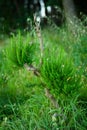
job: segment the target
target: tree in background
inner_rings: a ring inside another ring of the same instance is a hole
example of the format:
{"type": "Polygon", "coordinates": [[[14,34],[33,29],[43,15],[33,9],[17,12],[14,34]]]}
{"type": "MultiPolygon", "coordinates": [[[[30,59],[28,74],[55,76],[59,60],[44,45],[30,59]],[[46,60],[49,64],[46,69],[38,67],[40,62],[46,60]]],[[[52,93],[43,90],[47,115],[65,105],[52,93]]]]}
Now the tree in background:
{"type": "Polygon", "coordinates": [[[75,6],[73,0],[62,0],[63,4],[63,5],[65,16],[67,23],[69,23],[69,21],[75,22],[74,21],[74,17],[76,17],[76,13],[75,6]]]}
{"type": "MultiPolygon", "coordinates": [[[[4,0],[0,0],[0,28],[1,32],[4,30],[8,32],[8,27],[10,31],[12,29],[21,28],[19,27],[24,28],[26,25],[26,21],[28,17],[33,18],[33,9],[31,9],[32,7],[30,9],[30,4],[34,1],[32,0],[12,0],[14,1],[10,0],[8,1],[4,0]]],[[[69,23],[69,21],[74,21],[74,15],[75,17],[80,14],[80,9],[81,11],[81,12],[85,10],[86,15],[87,14],[87,10],[86,6],[87,4],[87,0],[82,1],[80,0],[44,0],[45,4],[46,7],[50,5],[52,6],[56,6],[55,5],[59,7],[63,10],[67,23],[69,23]]]]}

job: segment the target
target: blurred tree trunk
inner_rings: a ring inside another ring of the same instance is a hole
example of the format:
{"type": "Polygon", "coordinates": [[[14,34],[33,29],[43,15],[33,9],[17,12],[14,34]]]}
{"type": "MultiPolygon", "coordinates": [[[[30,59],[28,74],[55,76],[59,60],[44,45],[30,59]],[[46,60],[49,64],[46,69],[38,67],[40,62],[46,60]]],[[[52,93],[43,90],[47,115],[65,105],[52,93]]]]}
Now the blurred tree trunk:
{"type": "Polygon", "coordinates": [[[67,24],[69,24],[71,22],[69,21],[74,22],[74,17],[76,17],[76,13],[74,4],[73,0],[62,0],[63,4],[64,11],[67,24]]]}
{"type": "Polygon", "coordinates": [[[20,18],[21,16],[20,5],[19,7],[17,0],[14,0],[14,5],[16,6],[17,12],[19,16],[20,18]]]}

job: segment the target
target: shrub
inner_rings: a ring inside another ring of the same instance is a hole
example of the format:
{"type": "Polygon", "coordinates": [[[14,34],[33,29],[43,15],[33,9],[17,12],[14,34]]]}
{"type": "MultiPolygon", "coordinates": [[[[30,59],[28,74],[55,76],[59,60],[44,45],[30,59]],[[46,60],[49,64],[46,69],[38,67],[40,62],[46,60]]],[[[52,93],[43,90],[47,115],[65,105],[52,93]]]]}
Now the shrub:
{"type": "Polygon", "coordinates": [[[6,52],[5,53],[6,59],[10,67],[10,63],[11,64],[21,67],[26,63],[29,65],[32,64],[33,60],[33,54],[35,49],[35,45],[30,43],[29,34],[26,38],[26,41],[22,36],[20,32],[19,32],[17,36],[14,36],[12,37],[10,45],[9,44],[7,48],[6,46],[6,52]]]}
{"type": "Polygon", "coordinates": [[[59,94],[62,94],[67,96],[76,93],[81,86],[80,76],[76,73],[76,70],[72,60],[71,59],[68,55],[63,49],[59,48],[58,50],[57,48],[57,51],[54,49],[46,53],[44,58],[43,60],[43,64],[41,69],[41,73],[42,77],[44,80],[46,84],[46,85],[51,91],[54,96],[58,97],[59,94]]]}

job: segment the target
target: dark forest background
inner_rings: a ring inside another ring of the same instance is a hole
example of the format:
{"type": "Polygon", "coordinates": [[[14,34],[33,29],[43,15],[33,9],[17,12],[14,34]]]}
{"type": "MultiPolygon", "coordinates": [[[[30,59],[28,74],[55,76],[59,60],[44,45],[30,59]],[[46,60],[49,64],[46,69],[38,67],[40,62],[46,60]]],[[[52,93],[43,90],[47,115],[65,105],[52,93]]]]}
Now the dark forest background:
{"type": "MultiPolygon", "coordinates": [[[[11,30],[12,29],[20,28],[24,28],[26,26],[26,22],[27,18],[31,18],[32,20],[32,11],[30,8],[29,10],[29,5],[32,0],[31,1],[29,0],[28,2],[28,6],[26,7],[28,7],[26,10],[24,7],[25,0],[10,0],[8,1],[4,0],[0,0],[0,30],[3,31],[5,30],[5,33],[7,30],[7,32],[11,30]]],[[[87,0],[81,1],[83,0],[75,0],[73,1],[75,8],[76,13],[78,17],[79,18],[83,19],[82,18],[83,15],[87,15],[87,0]]],[[[51,5],[56,5],[62,9],[63,11],[64,7],[63,2],[66,0],[48,0],[46,1],[45,2],[46,6],[51,5]]],[[[72,8],[72,6],[73,5],[70,5],[71,7],[68,8],[72,8]]],[[[71,1],[73,0],[69,0],[67,1],[71,1]]]]}

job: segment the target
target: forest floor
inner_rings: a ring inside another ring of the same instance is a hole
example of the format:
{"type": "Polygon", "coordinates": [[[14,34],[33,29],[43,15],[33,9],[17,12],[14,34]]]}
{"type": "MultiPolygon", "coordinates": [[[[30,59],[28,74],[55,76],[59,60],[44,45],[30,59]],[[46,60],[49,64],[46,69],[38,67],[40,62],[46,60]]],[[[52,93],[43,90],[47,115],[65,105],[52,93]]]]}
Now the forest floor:
{"type": "Polygon", "coordinates": [[[8,39],[6,36],[5,40],[1,39],[0,42],[0,130],[87,130],[87,31],[85,27],[81,25],[73,27],[73,30],[69,30],[63,27],[64,28],[51,27],[43,30],[39,32],[40,38],[33,28],[32,31],[27,33],[23,34],[19,31],[16,35],[10,36],[8,39]],[[43,50],[40,49],[42,44],[43,50]],[[40,62],[42,59],[42,65],[40,62]]]}

